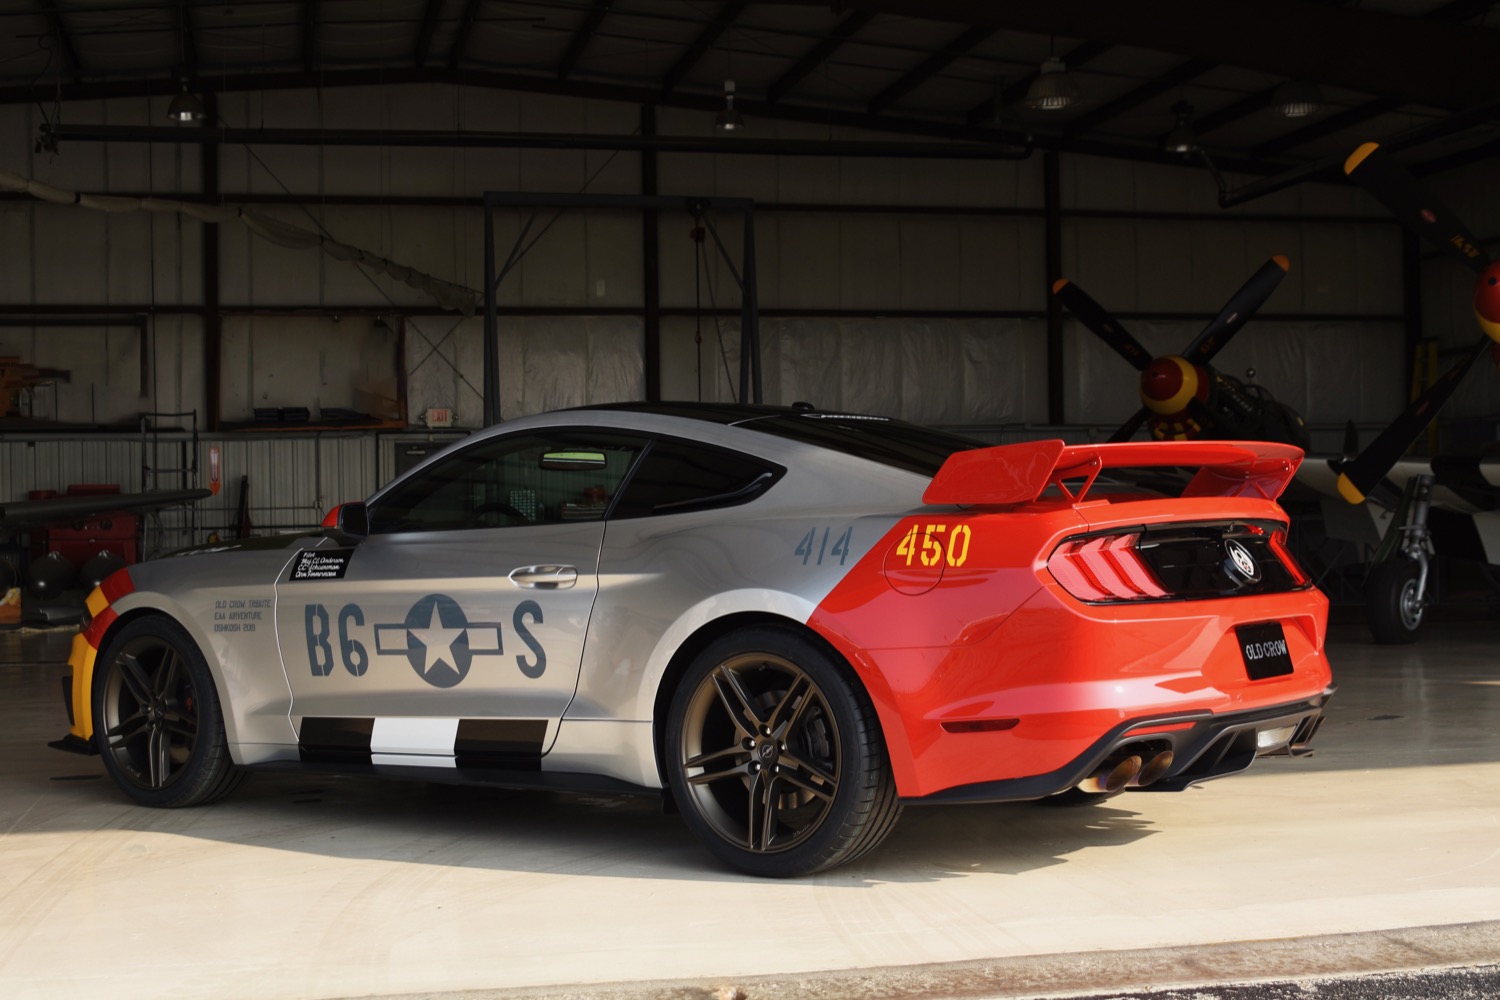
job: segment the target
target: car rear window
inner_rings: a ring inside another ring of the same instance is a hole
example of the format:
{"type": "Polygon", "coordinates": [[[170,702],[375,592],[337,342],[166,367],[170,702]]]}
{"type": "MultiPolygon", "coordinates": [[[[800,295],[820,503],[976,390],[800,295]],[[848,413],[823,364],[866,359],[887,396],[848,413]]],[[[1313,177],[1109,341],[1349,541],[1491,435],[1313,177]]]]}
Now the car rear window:
{"type": "Polygon", "coordinates": [[[785,471],[781,467],[750,456],[697,443],[667,438],[657,438],[632,473],[611,514],[612,519],[643,517],[738,505],[762,495],[785,471]]]}
{"type": "Polygon", "coordinates": [[[985,442],[955,434],[887,418],[856,415],[813,413],[795,413],[755,419],[738,425],[745,428],[825,448],[931,478],[952,453],[986,446],[985,442]]]}

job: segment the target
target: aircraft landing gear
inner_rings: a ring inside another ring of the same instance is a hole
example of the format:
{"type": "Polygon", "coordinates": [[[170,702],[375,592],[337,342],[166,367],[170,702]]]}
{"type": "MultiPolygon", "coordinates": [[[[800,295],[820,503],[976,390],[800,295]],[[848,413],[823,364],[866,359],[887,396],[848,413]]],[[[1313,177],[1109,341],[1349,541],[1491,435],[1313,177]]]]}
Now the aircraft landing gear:
{"type": "Polygon", "coordinates": [[[1382,644],[1405,644],[1414,642],[1419,634],[1427,605],[1427,585],[1429,577],[1431,543],[1427,522],[1434,479],[1430,474],[1415,478],[1403,505],[1410,510],[1409,519],[1399,529],[1399,551],[1386,552],[1391,546],[1383,544],[1377,558],[1384,556],[1369,575],[1366,586],[1366,611],[1368,624],[1375,641],[1382,644]]]}

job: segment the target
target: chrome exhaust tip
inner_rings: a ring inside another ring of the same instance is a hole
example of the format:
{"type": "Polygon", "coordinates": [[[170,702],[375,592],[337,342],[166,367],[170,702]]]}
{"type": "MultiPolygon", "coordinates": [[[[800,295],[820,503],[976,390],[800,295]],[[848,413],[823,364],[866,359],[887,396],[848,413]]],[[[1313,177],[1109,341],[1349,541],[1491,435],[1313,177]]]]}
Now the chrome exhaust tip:
{"type": "Polygon", "coordinates": [[[1170,749],[1156,753],[1128,783],[1128,787],[1137,788],[1147,787],[1166,775],[1175,760],[1175,755],[1170,749]]]}
{"type": "Polygon", "coordinates": [[[1142,758],[1136,754],[1117,760],[1108,760],[1095,772],[1076,786],[1081,791],[1093,794],[1112,795],[1121,791],[1140,773],[1143,765],[1142,758]]]}

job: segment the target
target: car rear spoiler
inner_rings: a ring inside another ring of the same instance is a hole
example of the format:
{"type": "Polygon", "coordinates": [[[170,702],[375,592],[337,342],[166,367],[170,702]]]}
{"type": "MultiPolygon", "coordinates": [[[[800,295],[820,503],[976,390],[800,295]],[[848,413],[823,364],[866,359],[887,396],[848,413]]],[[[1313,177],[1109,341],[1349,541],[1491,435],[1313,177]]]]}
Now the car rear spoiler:
{"type": "Polygon", "coordinates": [[[1303,451],[1293,445],[1263,442],[1131,442],[1112,444],[1066,445],[1062,440],[1043,440],[957,452],[948,458],[924,492],[923,502],[933,505],[1012,505],[1034,501],[1053,484],[1072,502],[1081,503],[1100,472],[1107,468],[1182,467],[1199,469],[1181,495],[1185,497],[1241,496],[1274,499],[1282,493],[1302,461],[1303,451]]]}

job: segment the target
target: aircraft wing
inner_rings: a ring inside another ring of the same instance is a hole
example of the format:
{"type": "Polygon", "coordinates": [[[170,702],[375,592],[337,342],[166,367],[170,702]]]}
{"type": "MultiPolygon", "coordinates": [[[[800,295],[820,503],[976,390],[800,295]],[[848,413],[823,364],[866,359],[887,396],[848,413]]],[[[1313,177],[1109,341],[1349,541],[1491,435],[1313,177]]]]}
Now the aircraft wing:
{"type": "Polygon", "coordinates": [[[1348,504],[1339,491],[1338,474],[1326,460],[1306,459],[1296,472],[1295,483],[1302,491],[1316,494],[1321,501],[1325,532],[1330,538],[1376,545],[1390,527],[1393,513],[1409,480],[1421,474],[1434,476],[1429,526],[1437,553],[1500,565],[1500,458],[1441,456],[1430,458],[1404,458],[1397,461],[1370,495],[1368,503],[1348,504]]]}
{"type": "Polygon", "coordinates": [[[0,504],[0,531],[12,531],[35,525],[85,519],[108,513],[156,510],[195,502],[211,495],[210,489],[191,489],[165,490],[139,493],[68,495],[42,500],[19,501],[0,504]]]}

